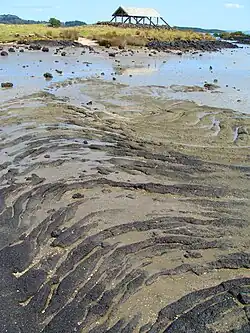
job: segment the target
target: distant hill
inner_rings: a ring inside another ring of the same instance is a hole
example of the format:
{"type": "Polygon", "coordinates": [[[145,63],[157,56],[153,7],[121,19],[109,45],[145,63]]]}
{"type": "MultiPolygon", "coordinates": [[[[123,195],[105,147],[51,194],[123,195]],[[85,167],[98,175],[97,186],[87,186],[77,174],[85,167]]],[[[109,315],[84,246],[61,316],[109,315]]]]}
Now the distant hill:
{"type": "Polygon", "coordinates": [[[0,24],[33,24],[44,23],[46,22],[31,20],[26,20],[22,19],[19,17],[15,15],[7,14],[3,14],[5,15],[0,15],[0,24]]]}
{"type": "Polygon", "coordinates": [[[178,29],[179,30],[186,31],[191,30],[196,32],[205,33],[215,34],[215,33],[219,34],[225,32],[224,30],[214,29],[205,29],[194,27],[183,27],[175,26],[174,28],[178,29]]]}
{"type": "MultiPolygon", "coordinates": [[[[26,20],[23,19],[15,15],[7,14],[3,14],[5,15],[0,15],[0,24],[46,24],[49,22],[44,21],[26,20]]],[[[67,27],[81,26],[86,25],[86,23],[81,21],[76,20],[74,21],[69,21],[61,24],[67,27]]]]}

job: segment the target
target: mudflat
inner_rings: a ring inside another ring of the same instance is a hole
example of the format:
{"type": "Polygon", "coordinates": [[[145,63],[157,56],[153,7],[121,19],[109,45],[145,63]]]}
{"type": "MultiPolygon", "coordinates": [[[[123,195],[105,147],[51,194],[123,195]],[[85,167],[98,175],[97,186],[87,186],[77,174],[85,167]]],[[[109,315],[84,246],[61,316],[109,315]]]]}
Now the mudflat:
{"type": "MultiPolygon", "coordinates": [[[[203,94],[208,99],[216,95],[199,82],[200,91],[178,82],[171,88],[154,84],[136,85],[137,69],[133,71],[134,84],[129,83],[132,68],[118,68],[117,74],[109,73],[109,78],[103,78],[100,72],[103,61],[110,65],[110,58],[98,54],[93,72],[80,78],[70,77],[49,82],[44,90],[17,96],[14,90],[3,90],[4,100],[1,106],[0,195],[0,277],[0,325],[2,332],[39,332],[50,333],[89,332],[93,333],[116,332],[178,333],[197,332],[217,333],[234,332],[241,333],[250,331],[250,228],[249,224],[250,172],[249,158],[250,136],[250,120],[247,101],[243,112],[224,107],[205,106],[192,101],[192,92],[203,94]],[[177,99],[168,90],[188,94],[177,99]]],[[[90,61],[87,52],[81,55],[81,63],[90,61]]],[[[66,62],[77,61],[72,54],[66,62]]],[[[158,54],[156,61],[164,61],[158,54]]]]}

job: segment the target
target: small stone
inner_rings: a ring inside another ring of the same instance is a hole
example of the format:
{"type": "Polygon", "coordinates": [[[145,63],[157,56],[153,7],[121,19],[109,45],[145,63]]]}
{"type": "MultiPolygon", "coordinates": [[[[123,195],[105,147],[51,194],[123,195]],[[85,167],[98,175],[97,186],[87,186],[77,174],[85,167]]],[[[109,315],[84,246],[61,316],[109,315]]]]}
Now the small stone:
{"type": "Polygon", "coordinates": [[[62,74],[64,72],[61,70],[56,69],[55,71],[59,74],[62,74]]]}
{"type": "Polygon", "coordinates": [[[243,304],[246,305],[250,305],[250,294],[244,293],[240,293],[238,296],[239,301],[243,304]]]}
{"type": "Polygon", "coordinates": [[[58,230],[53,230],[51,233],[51,237],[54,238],[58,238],[62,232],[61,230],[57,229],[58,230]]]}
{"type": "Polygon", "coordinates": [[[109,53],[109,57],[115,57],[117,55],[114,53],[109,53]]]}
{"type": "Polygon", "coordinates": [[[79,199],[84,198],[84,195],[80,194],[81,193],[77,193],[73,195],[72,194],[72,199],[79,199]]]}
{"type": "Polygon", "coordinates": [[[2,51],[1,54],[1,56],[8,56],[8,52],[6,51],[2,51]]]}
{"type": "Polygon", "coordinates": [[[116,81],[116,79],[117,78],[113,77],[113,81],[116,81]]]}
{"type": "Polygon", "coordinates": [[[185,258],[191,258],[195,259],[202,258],[202,254],[198,252],[194,251],[186,251],[186,253],[184,255],[185,258]]]}
{"type": "Polygon", "coordinates": [[[42,52],[49,52],[49,48],[44,46],[42,49],[42,52]]]}
{"type": "Polygon", "coordinates": [[[87,145],[89,143],[87,142],[89,141],[85,140],[82,142],[87,145]]]}
{"type": "Polygon", "coordinates": [[[4,88],[12,88],[13,87],[13,83],[9,82],[3,82],[2,84],[1,82],[1,87],[4,88]]]}
{"type": "Polygon", "coordinates": [[[8,49],[9,53],[15,53],[15,49],[12,47],[8,49]]]}
{"type": "Polygon", "coordinates": [[[93,104],[93,102],[91,101],[87,102],[86,105],[88,105],[88,106],[93,104]]]}
{"type": "Polygon", "coordinates": [[[53,75],[50,73],[46,72],[46,74],[45,72],[43,76],[47,79],[53,79],[53,75]]]}
{"type": "Polygon", "coordinates": [[[45,157],[43,158],[49,159],[51,157],[49,156],[51,155],[47,154],[43,156],[45,157]]]}
{"type": "Polygon", "coordinates": [[[24,53],[24,49],[20,49],[19,51],[20,53],[24,53]]]}
{"type": "Polygon", "coordinates": [[[66,56],[66,52],[62,52],[61,55],[62,56],[66,56]]]}

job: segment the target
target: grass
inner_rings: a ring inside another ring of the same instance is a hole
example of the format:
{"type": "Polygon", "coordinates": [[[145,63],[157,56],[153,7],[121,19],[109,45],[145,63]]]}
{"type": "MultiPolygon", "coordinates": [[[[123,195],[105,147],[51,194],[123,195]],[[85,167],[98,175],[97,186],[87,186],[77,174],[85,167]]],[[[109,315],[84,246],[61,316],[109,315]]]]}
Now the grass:
{"type": "Polygon", "coordinates": [[[135,46],[144,46],[148,41],[156,39],[161,41],[192,40],[213,39],[212,35],[206,34],[207,35],[191,31],[170,30],[158,29],[128,28],[94,25],[89,25],[80,27],[68,28],[63,27],[57,28],[52,28],[45,25],[0,25],[0,42],[13,42],[21,40],[48,39],[61,39],[76,40],[80,37],[86,37],[98,41],[102,45],[106,46],[107,45],[123,47],[128,45],[135,46]]]}

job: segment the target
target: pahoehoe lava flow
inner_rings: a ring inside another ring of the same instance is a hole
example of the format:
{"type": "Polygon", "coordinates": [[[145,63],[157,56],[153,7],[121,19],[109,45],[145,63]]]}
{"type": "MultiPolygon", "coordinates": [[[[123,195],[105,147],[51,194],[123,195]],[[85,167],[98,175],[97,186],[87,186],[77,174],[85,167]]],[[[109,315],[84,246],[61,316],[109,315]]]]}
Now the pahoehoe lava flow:
{"type": "MultiPolygon", "coordinates": [[[[249,117],[237,118],[233,111],[202,107],[189,102],[174,103],[147,96],[141,90],[134,93],[136,103],[148,102],[148,110],[126,115],[126,111],[117,113],[117,106],[109,104],[108,111],[93,111],[88,108],[72,106],[47,94],[37,94],[1,108],[0,221],[0,332],[71,333],[183,333],[245,333],[250,332],[250,289],[249,164],[249,117]],[[220,121],[220,132],[215,134],[211,124],[215,118],[220,121]],[[244,129],[236,143],[233,139],[235,127],[244,129]],[[153,104],[158,112],[152,112],[153,104]]],[[[104,83],[99,89],[103,89],[107,96],[124,87],[104,83]]],[[[94,101],[97,97],[96,82],[90,82],[89,94],[94,101]]]]}

